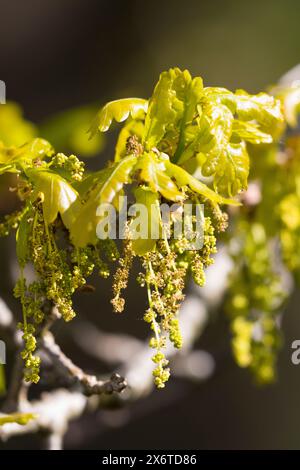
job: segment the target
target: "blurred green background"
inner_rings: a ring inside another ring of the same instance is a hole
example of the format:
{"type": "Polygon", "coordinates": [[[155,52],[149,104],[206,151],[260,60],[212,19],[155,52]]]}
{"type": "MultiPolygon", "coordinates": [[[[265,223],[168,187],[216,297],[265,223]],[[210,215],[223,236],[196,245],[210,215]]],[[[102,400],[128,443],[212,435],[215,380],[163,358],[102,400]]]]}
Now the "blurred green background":
{"type": "MultiPolygon", "coordinates": [[[[29,0],[21,2],[16,0],[0,0],[0,79],[7,83],[7,99],[19,102],[25,109],[26,117],[35,122],[41,123],[50,115],[68,108],[132,95],[147,97],[162,70],[175,66],[189,69],[192,74],[202,76],[206,85],[244,88],[250,92],[257,92],[276,82],[281,75],[300,62],[299,24],[300,20],[300,2],[296,0],[254,0],[250,2],[234,0],[211,1],[191,0],[143,0],[29,0]]],[[[86,416],[80,423],[74,423],[67,437],[66,447],[111,448],[299,448],[300,394],[300,368],[292,365],[290,359],[290,343],[300,337],[299,305],[300,295],[295,293],[284,316],[285,346],[279,358],[279,382],[264,389],[255,387],[249,374],[236,366],[231,356],[227,323],[221,311],[211,324],[197,346],[211,352],[216,359],[216,370],[213,378],[203,384],[193,384],[183,381],[172,381],[165,391],[153,393],[150,397],[129,407],[130,419],[121,426],[113,428],[105,425],[105,412],[101,412],[96,420],[86,416]],[[84,439],[79,439],[80,429],[85,431],[84,439]]],[[[79,302],[80,314],[94,320],[104,329],[113,331],[117,329],[142,335],[147,331],[140,319],[144,308],[142,296],[133,283],[130,287],[127,314],[116,319],[110,311],[108,283],[95,297],[79,302]],[[100,298],[101,316],[95,309],[100,298]]],[[[0,291],[9,302],[11,282],[8,267],[8,247],[12,247],[12,241],[1,241],[0,291]]],[[[111,140],[106,148],[91,164],[95,167],[102,166],[103,160],[111,157],[111,140]]],[[[35,446],[34,439],[9,441],[7,446],[14,447],[35,446]]],[[[66,340],[65,347],[72,351],[72,358],[89,367],[89,358],[78,357],[66,340]]],[[[65,341],[61,332],[61,345],[65,341]]],[[[94,360],[90,367],[97,367],[94,360]]]]}

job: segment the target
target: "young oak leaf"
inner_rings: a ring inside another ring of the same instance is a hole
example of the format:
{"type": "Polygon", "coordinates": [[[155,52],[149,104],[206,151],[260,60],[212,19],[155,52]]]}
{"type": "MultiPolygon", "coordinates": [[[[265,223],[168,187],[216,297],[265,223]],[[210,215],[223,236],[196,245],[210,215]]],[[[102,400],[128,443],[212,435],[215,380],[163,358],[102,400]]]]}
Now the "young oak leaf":
{"type": "Polygon", "coordinates": [[[135,169],[139,170],[139,174],[138,179],[142,182],[147,183],[153,192],[158,192],[164,197],[168,200],[175,201],[179,201],[185,198],[184,194],[180,192],[177,186],[174,182],[167,174],[165,171],[165,165],[163,160],[158,158],[158,156],[153,152],[148,152],[150,153],[145,153],[139,158],[135,169]]]}
{"type": "Polygon", "coordinates": [[[63,178],[54,172],[40,168],[32,169],[27,171],[27,176],[32,183],[34,189],[33,198],[36,198],[42,194],[42,200],[44,217],[47,224],[53,223],[57,217],[58,213],[60,213],[64,222],[65,222],[65,214],[71,207],[78,197],[77,191],[63,178]]]}
{"type": "Polygon", "coordinates": [[[140,118],[147,112],[148,106],[148,101],[144,99],[136,98],[127,98],[123,99],[112,101],[106,104],[97,114],[92,123],[88,132],[90,133],[90,139],[94,136],[98,130],[101,132],[106,132],[110,127],[113,120],[119,122],[123,122],[130,116],[134,119],[140,118]]]}
{"type": "Polygon", "coordinates": [[[224,105],[216,105],[210,104],[206,110],[209,124],[210,131],[213,137],[207,141],[212,148],[206,152],[204,162],[200,170],[204,176],[214,176],[213,182],[215,190],[222,194],[232,196],[236,194],[247,187],[247,182],[249,171],[249,158],[244,140],[238,143],[231,143],[232,132],[234,119],[230,110],[224,105]]]}
{"type": "Polygon", "coordinates": [[[230,196],[234,196],[242,190],[247,188],[247,184],[249,172],[249,156],[246,147],[245,142],[239,143],[228,143],[226,147],[218,154],[213,152],[202,167],[202,172],[204,176],[214,175],[214,179],[213,184],[220,194],[227,194],[230,196]]]}
{"type": "Polygon", "coordinates": [[[203,176],[214,176],[214,188],[220,193],[226,195],[233,196],[247,187],[247,183],[249,171],[249,158],[245,142],[247,141],[255,144],[272,142],[272,136],[261,131],[255,122],[242,121],[235,119],[231,109],[235,110],[235,100],[234,95],[229,92],[222,90],[221,103],[218,102],[215,96],[216,91],[208,93],[209,99],[200,106],[198,106],[199,114],[197,121],[197,128],[195,125],[189,128],[190,138],[190,142],[182,154],[178,164],[187,164],[188,160],[200,156],[202,162],[200,166],[203,176]]]}
{"type": "Polygon", "coordinates": [[[196,156],[199,152],[203,156],[202,160],[201,171],[204,176],[214,176],[213,182],[215,190],[219,193],[226,195],[233,196],[243,189],[247,188],[247,180],[249,172],[249,159],[244,140],[235,144],[229,141],[232,137],[234,118],[232,113],[228,107],[224,105],[212,102],[205,105],[199,113],[203,112],[198,121],[199,130],[194,139],[182,155],[181,164],[188,160],[192,156],[196,156]]]}
{"type": "Polygon", "coordinates": [[[260,130],[258,124],[251,122],[238,120],[234,120],[232,126],[232,137],[236,136],[240,139],[253,144],[260,144],[264,143],[265,144],[272,143],[272,136],[269,134],[260,130]]]}
{"type": "Polygon", "coordinates": [[[0,141],[0,174],[7,172],[18,172],[22,166],[26,166],[31,165],[33,160],[41,160],[48,156],[51,156],[53,153],[53,149],[50,143],[44,139],[36,138],[27,143],[22,145],[18,147],[7,147],[0,141]]]}
{"type": "Polygon", "coordinates": [[[154,249],[156,241],[160,234],[160,219],[159,196],[157,192],[153,192],[149,187],[143,186],[138,186],[134,192],[136,204],[141,205],[139,213],[139,206],[135,206],[137,214],[132,219],[129,229],[133,234],[132,241],[132,248],[137,255],[141,256],[154,249]],[[143,229],[147,231],[147,237],[138,237],[133,235],[136,233],[137,223],[139,226],[139,233],[141,234],[143,229]]]}
{"type": "Polygon", "coordinates": [[[182,168],[177,165],[170,162],[166,160],[164,163],[167,175],[175,180],[177,185],[181,188],[188,186],[191,190],[197,194],[201,195],[207,199],[219,204],[240,205],[240,204],[237,200],[225,198],[208,187],[190,174],[182,168]]]}
{"type": "Polygon", "coordinates": [[[249,158],[245,142],[247,141],[254,144],[267,143],[271,143],[278,130],[282,125],[282,115],[279,101],[265,93],[260,93],[256,95],[251,95],[239,89],[235,94],[225,93],[220,93],[219,97],[215,99],[214,109],[221,109],[220,103],[224,103],[233,114],[238,117],[232,120],[230,135],[229,139],[218,139],[219,132],[213,125],[212,129],[217,141],[217,147],[208,154],[206,161],[202,169],[203,175],[208,176],[214,174],[214,185],[220,193],[234,195],[247,187],[247,183],[249,171],[249,158]],[[236,142],[235,135],[240,138],[242,142],[236,142]]]}
{"type": "Polygon", "coordinates": [[[243,90],[236,90],[234,94],[225,88],[211,87],[206,87],[204,90],[204,102],[213,104],[214,106],[225,105],[234,115],[236,112],[236,118],[243,121],[254,121],[271,134],[274,129],[283,122],[283,118],[280,101],[267,93],[262,92],[255,95],[252,95],[243,90]]]}
{"type": "Polygon", "coordinates": [[[186,95],[192,81],[190,74],[187,70],[183,71],[177,68],[162,72],[153,94],[149,102],[149,108],[146,116],[143,143],[146,149],[150,150],[154,147],[156,147],[168,132],[176,132],[179,138],[180,131],[179,122],[183,117],[186,110],[186,95]]]}
{"type": "Polygon", "coordinates": [[[269,134],[273,135],[276,131],[279,125],[283,124],[283,118],[280,101],[276,99],[272,96],[262,92],[256,95],[251,95],[243,90],[237,90],[235,93],[235,100],[236,108],[235,110],[240,120],[245,121],[256,121],[262,128],[262,130],[267,129],[269,134]]]}
{"type": "MultiPolygon", "coordinates": [[[[82,185],[85,185],[85,192],[75,203],[66,214],[64,222],[69,231],[72,242],[76,247],[84,247],[89,244],[95,244],[97,241],[96,227],[102,217],[96,213],[98,208],[101,204],[111,203],[117,206],[116,199],[121,192],[124,185],[130,182],[132,172],[136,163],[137,158],[133,155],[129,155],[109,168],[107,168],[97,173],[97,178],[90,178],[90,186],[83,180],[82,185]]],[[[79,188],[79,193],[83,192],[79,188]]]]}
{"type": "Polygon", "coordinates": [[[184,110],[180,125],[180,131],[178,143],[176,151],[173,160],[175,164],[180,157],[186,146],[189,141],[189,131],[188,126],[193,122],[197,108],[198,104],[200,103],[203,92],[203,82],[200,77],[196,77],[189,81],[186,87],[185,94],[183,98],[184,106],[184,110]]]}

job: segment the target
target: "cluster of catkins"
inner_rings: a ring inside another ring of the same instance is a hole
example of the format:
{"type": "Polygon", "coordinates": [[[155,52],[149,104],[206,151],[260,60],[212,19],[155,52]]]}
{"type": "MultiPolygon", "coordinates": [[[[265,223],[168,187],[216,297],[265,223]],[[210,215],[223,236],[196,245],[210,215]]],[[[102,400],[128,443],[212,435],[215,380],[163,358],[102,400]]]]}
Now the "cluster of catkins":
{"type": "MultiPolygon", "coordinates": [[[[101,277],[107,278],[111,273],[108,263],[118,261],[119,265],[114,273],[112,306],[115,312],[123,312],[126,303],[121,293],[127,286],[129,276],[134,257],[138,257],[143,270],[138,277],[138,283],[146,288],[149,306],[143,317],[150,326],[152,333],[149,344],[155,351],[152,359],[155,364],[153,374],[155,383],[158,388],[163,388],[170,375],[168,361],[163,352],[168,340],[177,348],[181,348],[182,344],[178,315],[179,309],[184,297],[184,289],[189,273],[199,286],[203,286],[205,279],[204,269],[213,262],[212,256],[216,251],[215,227],[217,231],[223,231],[226,227],[226,215],[214,206],[210,217],[203,217],[203,229],[201,249],[190,249],[190,239],[200,236],[192,222],[192,233],[187,239],[187,234],[174,238],[172,222],[162,237],[158,240],[154,249],[143,255],[135,255],[130,237],[124,239],[121,258],[114,240],[100,240],[94,245],[89,245],[83,248],[74,247],[70,239],[69,234],[60,217],[50,224],[45,221],[42,197],[32,200],[31,187],[20,182],[25,203],[23,209],[8,216],[0,226],[1,235],[8,235],[11,229],[18,229],[21,224],[26,227],[26,238],[23,243],[23,251],[19,260],[21,267],[21,274],[13,293],[21,300],[24,320],[17,325],[23,331],[24,348],[21,354],[25,365],[24,380],[35,383],[39,382],[40,358],[36,353],[39,335],[47,324],[53,306],[66,322],[74,318],[75,314],[72,304],[72,298],[75,291],[83,289],[87,279],[96,269],[101,277]],[[28,284],[23,268],[29,263],[35,271],[34,281],[28,284]]],[[[66,157],[63,153],[52,156],[51,167],[62,171],[69,179],[77,182],[82,179],[84,171],[83,164],[74,156],[66,157]]]]}
{"type": "MultiPolygon", "coordinates": [[[[213,262],[212,256],[216,251],[216,239],[214,235],[214,229],[210,217],[204,217],[202,249],[196,250],[189,249],[190,241],[184,235],[179,238],[163,238],[157,241],[155,249],[139,257],[143,270],[138,276],[137,280],[141,287],[145,287],[147,291],[148,307],[144,315],[144,321],[149,324],[153,334],[148,344],[156,351],[152,358],[155,365],[153,372],[154,382],[158,388],[163,388],[171,375],[168,366],[168,362],[163,351],[166,346],[168,340],[179,350],[182,346],[182,338],[180,330],[178,315],[180,306],[184,298],[184,288],[186,284],[186,277],[190,273],[197,284],[202,287],[205,282],[205,276],[204,269],[213,262]]],[[[132,248],[131,240],[124,240],[124,254],[119,260],[119,267],[114,275],[112,304],[115,312],[119,313],[124,310],[125,302],[121,291],[127,287],[130,270],[135,254],[132,248]]]]}
{"type": "MultiPolygon", "coordinates": [[[[40,358],[36,354],[39,334],[47,323],[51,310],[54,306],[66,322],[74,318],[75,314],[72,304],[72,297],[75,291],[81,289],[86,283],[89,276],[97,269],[100,276],[105,278],[110,274],[107,262],[116,260],[119,256],[117,248],[112,240],[101,240],[94,246],[88,246],[84,248],[75,248],[70,242],[67,231],[59,218],[53,224],[47,224],[44,218],[41,198],[31,202],[29,190],[26,195],[28,197],[22,210],[7,216],[0,226],[0,232],[1,236],[7,236],[11,229],[17,229],[22,223],[26,228],[25,252],[19,260],[21,267],[21,275],[15,286],[14,293],[15,297],[21,300],[23,315],[23,321],[18,323],[18,328],[23,332],[24,348],[21,354],[25,366],[24,377],[26,381],[35,383],[39,382],[40,358]],[[23,269],[28,262],[34,268],[35,280],[28,285],[23,269]],[[102,260],[105,254],[106,261],[102,260]]],[[[51,165],[62,169],[78,182],[83,176],[83,164],[74,156],[67,157],[62,154],[58,154],[51,160],[51,165]]]]}

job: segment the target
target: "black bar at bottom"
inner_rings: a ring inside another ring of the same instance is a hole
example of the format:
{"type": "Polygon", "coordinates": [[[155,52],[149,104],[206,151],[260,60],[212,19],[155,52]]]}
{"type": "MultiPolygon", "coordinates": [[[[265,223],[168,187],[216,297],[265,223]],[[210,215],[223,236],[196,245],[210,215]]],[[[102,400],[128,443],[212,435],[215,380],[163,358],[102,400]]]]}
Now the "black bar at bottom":
{"type": "Polygon", "coordinates": [[[94,469],[99,467],[106,468],[109,466],[120,466],[126,468],[135,468],[146,465],[149,466],[162,467],[170,465],[200,468],[207,468],[214,464],[219,465],[221,469],[225,464],[246,466],[258,464],[268,464],[273,463],[286,465],[291,462],[299,461],[300,455],[300,451],[296,450],[289,451],[285,450],[264,451],[250,450],[227,451],[221,450],[212,451],[194,450],[98,450],[85,451],[77,450],[54,451],[10,450],[2,450],[0,456],[1,468],[5,469],[4,464],[14,465],[16,462],[21,465],[25,462],[30,462],[30,467],[34,468],[35,461],[39,469],[44,462],[48,465],[59,463],[82,465],[86,466],[92,464],[94,469]]]}

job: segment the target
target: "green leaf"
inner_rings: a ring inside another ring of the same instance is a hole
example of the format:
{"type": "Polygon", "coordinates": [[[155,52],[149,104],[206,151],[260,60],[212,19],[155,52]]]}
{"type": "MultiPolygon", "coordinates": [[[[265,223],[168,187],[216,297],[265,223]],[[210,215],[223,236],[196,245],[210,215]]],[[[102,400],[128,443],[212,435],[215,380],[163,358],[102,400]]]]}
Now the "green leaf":
{"type": "Polygon", "coordinates": [[[184,194],[180,192],[178,188],[171,178],[166,174],[165,169],[165,162],[157,157],[157,155],[153,152],[148,152],[150,153],[145,153],[139,158],[135,169],[140,171],[139,176],[139,180],[142,182],[147,183],[153,192],[158,192],[164,197],[169,200],[174,201],[179,201],[184,199],[184,194]]]}
{"type": "Polygon", "coordinates": [[[239,202],[233,199],[228,199],[223,197],[212,190],[205,185],[182,168],[177,165],[170,162],[166,160],[165,165],[168,176],[175,179],[178,186],[182,188],[182,187],[187,186],[193,191],[214,202],[221,204],[240,205],[239,202]]]}
{"type": "Polygon", "coordinates": [[[186,132],[189,137],[189,141],[185,149],[182,153],[177,163],[180,165],[184,164],[189,160],[201,153],[205,156],[208,152],[215,148],[217,144],[216,138],[211,128],[211,124],[209,118],[201,110],[199,107],[199,112],[200,116],[195,123],[187,128],[186,132]]]}
{"type": "Polygon", "coordinates": [[[184,132],[186,123],[192,120],[203,89],[201,77],[198,77],[193,80],[187,70],[183,71],[177,68],[174,68],[161,74],[152,96],[149,102],[149,107],[145,121],[145,128],[143,141],[147,151],[158,145],[166,135],[168,133],[174,134],[175,131],[178,135],[179,147],[180,152],[184,141],[184,132]]]}
{"type": "Polygon", "coordinates": [[[271,135],[276,127],[283,122],[283,118],[280,101],[265,93],[260,93],[256,95],[250,95],[243,90],[237,90],[235,94],[236,112],[239,119],[245,121],[254,120],[270,133],[271,135]]]}
{"type": "Polygon", "coordinates": [[[140,186],[134,190],[136,203],[141,204],[145,207],[147,211],[147,215],[143,211],[142,216],[147,216],[147,219],[141,223],[147,225],[148,229],[148,237],[145,239],[141,238],[133,239],[132,242],[132,247],[134,251],[137,255],[143,255],[148,252],[153,250],[156,244],[156,239],[151,237],[153,233],[159,235],[160,231],[160,219],[159,198],[158,193],[151,191],[148,187],[140,186]]]}
{"type": "Polygon", "coordinates": [[[204,176],[214,176],[213,184],[215,189],[222,194],[228,194],[229,196],[233,196],[247,187],[247,183],[249,171],[249,158],[245,143],[243,142],[238,144],[228,143],[226,147],[222,149],[218,152],[214,151],[208,154],[206,160],[201,169],[204,176]]]}
{"type": "Polygon", "coordinates": [[[232,134],[237,136],[241,139],[250,143],[254,144],[271,143],[273,139],[272,139],[271,135],[261,131],[258,126],[258,124],[252,123],[246,121],[234,120],[232,127],[232,134]]]}
{"type": "Polygon", "coordinates": [[[56,220],[58,213],[60,213],[64,222],[66,210],[67,212],[76,200],[78,195],[77,191],[63,178],[54,172],[40,168],[27,170],[27,174],[34,187],[34,198],[38,197],[39,194],[43,194],[43,210],[45,221],[49,224],[56,220]]]}
{"type": "Polygon", "coordinates": [[[243,90],[237,90],[233,93],[223,88],[218,88],[208,87],[204,89],[204,95],[206,104],[210,104],[216,107],[223,105],[227,107],[235,117],[237,119],[243,121],[255,121],[262,129],[264,131],[270,135],[276,134],[278,127],[282,125],[283,118],[280,101],[276,99],[272,96],[266,93],[260,93],[256,95],[251,95],[243,90]]]}
{"type": "Polygon", "coordinates": [[[37,415],[32,413],[12,413],[12,414],[0,416],[0,426],[1,426],[8,423],[15,423],[21,425],[25,425],[30,421],[37,418],[37,415]]]}
{"type": "Polygon", "coordinates": [[[229,108],[225,105],[212,103],[205,104],[203,112],[205,114],[198,120],[199,129],[198,133],[190,145],[183,154],[180,163],[182,163],[197,152],[201,152],[203,156],[203,163],[201,167],[202,176],[214,176],[213,182],[215,190],[220,193],[226,195],[233,196],[247,187],[247,180],[249,172],[249,159],[244,140],[238,143],[229,142],[232,137],[234,120],[233,115],[229,108]]]}
{"type": "Polygon", "coordinates": [[[177,162],[185,148],[189,140],[189,131],[187,127],[190,123],[191,124],[194,118],[198,103],[200,102],[203,92],[203,82],[200,77],[196,77],[188,83],[187,89],[184,98],[184,110],[183,117],[180,124],[180,132],[178,145],[175,153],[173,161],[177,162]]]}
{"type": "Polygon", "coordinates": [[[37,138],[19,147],[6,147],[0,143],[0,164],[13,164],[21,162],[22,163],[31,163],[33,160],[38,159],[42,160],[44,158],[53,154],[53,149],[50,143],[43,139],[37,138]]]}
{"type": "Polygon", "coordinates": [[[89,182],[84,181],[86,193],[81,196],[71,208],[71,215],[65,223],[70,232],[71,240],[76,247],[83,247],[89,244],[94,244],[97,242],[96,227],[101,218],[96,213],[100,204],[109,203],[118,204],[114,199],[118,196],[124,185],[130,182],[130,177],[136,163],[137,157],[130,155],[121,160],[111,167],[98,172],[96,180],[91,176],[89,182]],[[90,189],[88,187],[90,182],[90,189]]]}
{"type": "Polygon", "coordinates": [[[247,187],[247,183],[249,171],[249,158],[245,142],[247,141],[253,144],[271,143],[273,139],[269,131],[263,132],[259,126],[263,123],[274,127],[276,120],[277,105],[271,97],[268,101],[270,109],[261,110],[256,102],[256,96],[235,95],[226,90],[213,88],[205,90],[205,97],[199,107],[199,117],[194,125],[188,128],[190,142],[186,147],[179,160],[179,164],[183,165],[193,158],[197,158],[198,165],[203,175],[208,177],[213,176],[213,183],[216,191],[225,195],[233,196],[247,187]],[[235,113],[239,113],[242,118],[252,118],[251,122],[234,119],[235,113]],[[274,117],[272,114],[270,100],[274,105],[274,117]],[[248,114],[247,105],[251,110],[248,114]]]}
{"type": "Polygon", "coordinates": [[[90,138],[94,136],[98,130],[101,132],[106,132],[110,127],[113,120],[115,120],[118,122],[124,122],[130,115],[133,119],[137,119],[141,117],[147,112],[148,106],[148,101],[144,99],[136,98],[127,98],[123,99],[112,101],[106,104],[97,114],[93,121],[89,130],[90,134],[90,138]]]}

